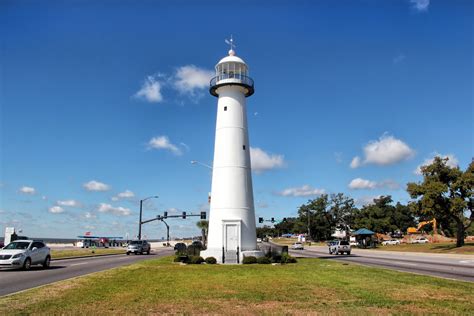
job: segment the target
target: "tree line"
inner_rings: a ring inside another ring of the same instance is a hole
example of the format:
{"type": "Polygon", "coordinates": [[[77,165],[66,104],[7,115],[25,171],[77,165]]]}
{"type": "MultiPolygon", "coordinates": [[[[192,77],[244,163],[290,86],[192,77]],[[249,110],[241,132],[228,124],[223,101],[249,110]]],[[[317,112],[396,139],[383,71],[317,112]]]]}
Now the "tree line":
{"type": "MultiPolygon", "coordinates": [[[[344,193],[330,194],[324,194],[300,206],[296,217],[288,218],[272,227],[265,226],[257,228],[257,236],[262,237],[266,235],[274,236],[285,234],[309,234],[311,239],[315,241],[323,241],[331,239],[336,229],[347,231],[363,228],[369,229],[377,233],[388,234],[398,232],[406,234],[408,227],[416,227],[419,222],[436,218],[438,225],[438,232],[449,237],[456,237],[458,248],[464,244],[464,239],[467,234],[474,234],[474,229],[471,225],[474,219],[474,196],[473,192],[474,182],[474,161],[463,171],[458,167],[451,168],[447,164],[448,158],[435,157],[432,164],[420,168],[424,179],[418,183],[412,182],[407,184],[407,191],[411,198],[407,204],[395,203],[390,195],[376,197],[373,202],[360,208],[356,207],[354,199],[344,193]]],[[[431,226],[424,228],[429,231],[431,226]]]]}

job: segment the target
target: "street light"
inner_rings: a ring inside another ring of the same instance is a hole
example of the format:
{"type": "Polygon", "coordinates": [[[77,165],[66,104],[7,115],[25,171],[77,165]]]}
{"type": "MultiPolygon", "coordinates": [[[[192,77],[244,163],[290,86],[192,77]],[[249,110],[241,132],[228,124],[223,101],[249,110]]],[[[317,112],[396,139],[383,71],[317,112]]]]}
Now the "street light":
{"type": "Polygon", "coordinates": [[[140,200],[140,206],[139,223],[139,227],[138,240],[141,240],[141,234],[142,216],[142,211],[143,201],[145,201],[152,198],[158,198],[158,196],[151,196],[140,200]]]}
{"type": "Polygon", "coordinates": [[[193,161],[192,159],[191,164],[198,164],[202,166],[206,167],[212,170],[214,168],[211,166],[198,161],[194,160],[193,161]]]}

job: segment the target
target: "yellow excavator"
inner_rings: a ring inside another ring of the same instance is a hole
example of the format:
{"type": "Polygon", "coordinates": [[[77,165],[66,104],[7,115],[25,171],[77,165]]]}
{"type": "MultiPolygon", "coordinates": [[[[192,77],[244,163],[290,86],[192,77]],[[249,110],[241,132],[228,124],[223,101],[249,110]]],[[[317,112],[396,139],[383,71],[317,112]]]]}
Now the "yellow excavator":
{"type": "Polygon", "coordinates": [[[407,232],[409,234],[414,234],[419,232],[422,227],[429,224],[433,224],[433,234],[436,235],[437,233],[437,222],[435,218],[431,219],[433,220],[428,221],[424,221],[419,223],[417,227],[408,227],[407,232]]]}

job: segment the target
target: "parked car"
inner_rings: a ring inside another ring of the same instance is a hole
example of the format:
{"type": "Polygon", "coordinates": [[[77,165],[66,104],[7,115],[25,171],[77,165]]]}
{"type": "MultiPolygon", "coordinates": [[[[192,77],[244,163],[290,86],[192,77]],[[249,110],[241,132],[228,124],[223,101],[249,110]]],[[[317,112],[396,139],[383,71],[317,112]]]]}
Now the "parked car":
{"type": "Polygon", "coordinates": [[[257,243],[261,243],[262,241],[262,239],[261,238],[257,238],[257,243]]]}
{"type": "Polygon", "coordinates": [[[413,240],[412,243],[413,244],[422,244],[429,243],[429,240],[427,238],[423,237],[419,237],[419,238],[413,240]]]}
{"type": "Polygon", "coordinates": [[[176,243],[174,246],[174,250],[180,252],[185,251],[187,248],[186,244],[181,242],[180,243],[176,243]]]}
{"type": "Polygon", "coordinates": [[[296,242],[292,245],[292,249],[295,250],[304,250],[304,245],[300,242],[296,242]]]}
{"type": "Polygon", "coordinates": [[[400,241],[396,239],[389,239],[391,240],[386,240],[382,242],[382,245],[399,245],[400,243],[400,241]]]}
{"type": "Polygon", "coordinates": [[[151,248],[150,244],[145,240],[134,240],[136,241],[131,241],[128,247],[127,246],[127,250],[126,254],[129,255],[131,254],[129,253],[134,253],[135,255],[139,253],[140,254],[146,253],[148,255],[150,254],[151,248]]]}
{"type": "Polygon", "coordinates": [[[0,268],[22,268],[25,270],[29,270],[32,265],[42,265],[44,269],[49,268],[51,259],[50,248],[40,241],[28,240],[18,240],[10,243],[7,246],[0,250],[0,268]]]}
{"type": "Polygon", "coordinates": [[[343,241],[332,241],[328,243],[329,249],[329,253],[331,254],[335,254],[335,255],[347,253],[349,256],[351,253],[351,247],[348,241],[343,241]]]}

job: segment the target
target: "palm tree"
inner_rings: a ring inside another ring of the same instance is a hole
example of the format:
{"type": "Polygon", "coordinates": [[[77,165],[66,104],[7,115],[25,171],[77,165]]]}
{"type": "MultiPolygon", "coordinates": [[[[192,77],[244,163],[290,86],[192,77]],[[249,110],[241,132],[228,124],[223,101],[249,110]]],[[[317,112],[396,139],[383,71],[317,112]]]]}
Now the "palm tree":
{"type": "Polygon", "coordinates": [[[196,223],[197,227],[201,229],[202,238],[203,246],[206,246],[207,242],[208,224],[210,223],[206,220],[201,220],[196,223]]]}

